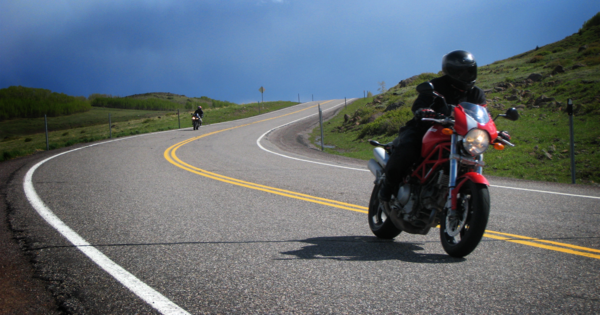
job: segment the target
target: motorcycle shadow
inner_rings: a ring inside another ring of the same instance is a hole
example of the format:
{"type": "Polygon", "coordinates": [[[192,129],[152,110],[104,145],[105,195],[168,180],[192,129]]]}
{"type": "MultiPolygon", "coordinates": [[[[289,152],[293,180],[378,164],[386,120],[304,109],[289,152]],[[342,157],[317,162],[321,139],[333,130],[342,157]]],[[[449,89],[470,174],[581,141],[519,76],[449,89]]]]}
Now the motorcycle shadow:
{"type": "Polygon", "coordinates": [[[419,243],[401,242],[395,242],[392,240],[383,240],[375,237],[359,236],[342,236],[338,237],[319,237],[302,240],[297,240],[300,242],[310,244],[298,250],[283,252],[280,254],[295,256],[297,257],[289,259],[327,259],[345,261],[374,261],[397,260],[416,263],[456,263],[466,261],[464,258],[456,258],[443,254],[427,254],[417,252],[423,250],[419,243]]]}

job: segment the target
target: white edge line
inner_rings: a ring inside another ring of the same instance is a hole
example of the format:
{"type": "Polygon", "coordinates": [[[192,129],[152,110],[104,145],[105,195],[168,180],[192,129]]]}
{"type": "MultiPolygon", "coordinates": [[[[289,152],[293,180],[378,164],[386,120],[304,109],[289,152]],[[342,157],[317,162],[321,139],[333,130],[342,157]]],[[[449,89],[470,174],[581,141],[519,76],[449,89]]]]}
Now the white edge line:
{"type": "Polygon", "coordinates": [[[517,188],[505,186],[491,185],[490,186],[492,187],[508,189],[518,190],[534,192],[551,194],[568,196],[585,198],[596,199],[600,199],[600,197],[584,195],[573,194],[556,192],[547,191],[530,189],[522,188],[517,188]]]}
{"type": "Polygon", "coordinates": [[[151,306],[163,314],[189,314],[189,313],[149,286],[110,259],[80,236],[55,215],[45,204],[37,194],[34,188],[32,180],[33,175],[37,168],[46,162],[56,157],[82,149],[111,142],[129,139],[150,134],[136,136],[130,137],[94,144],[71,150],[52,156],[41,161],[28,170],[25,176],[23,185],[25,193],[29,202],[42,218],[89,258],[118,281],[151,306]]]}
{"type": "MultiPolygon", "coordinates": [[[[274,128],[269,130],[263,134],[258,138],[256,142],[259,147],[266,152],[286,158],[299,161],[316,164],[346,169],[360,171],[369,171],[368,169],[364,169],[354,168],[320,162],[309,160],[297,158],[278,153],[267,149],[260,144],[260,141],[268,134],[273,131],[286,126],[297,122],[304,119],[317,115],[316,113],[295,120],[274,128]]],[[[584,195],[573,194],[556,192],[539,190],[520,188],[504,186],[494,185],[490,185],[490,187],[509,189],[526,191],[542,193],[560,195],[573,197],[577,197],[595,199],[600,199],[600,197],[584,195]]],[[[341,104],[330,108],[325,111],[331,110],[341,105],[341,104]]]]}
{"type": "MultiPolygon", "coordinates": [[[[294,123],[301,120],[317,115],[316,113],[295,120],[279,126],[269,130],[263,134],[257,139],[256,144],[263,150],[269,153],[290,159],[304,162],[322,165],[327,166],[340,168],[353,170],[360,171],[369,171],[368,169],[364,169],[348,167],[339,165],[332,164],[297,158],[278,153],[267,149],[260,144],[260,142],[266,135],[275,130],[286,126],[294,123]]],[[[324,111],[332,110],[342,105],[341,103],[340,105],[334,106],[324,111]]]]}

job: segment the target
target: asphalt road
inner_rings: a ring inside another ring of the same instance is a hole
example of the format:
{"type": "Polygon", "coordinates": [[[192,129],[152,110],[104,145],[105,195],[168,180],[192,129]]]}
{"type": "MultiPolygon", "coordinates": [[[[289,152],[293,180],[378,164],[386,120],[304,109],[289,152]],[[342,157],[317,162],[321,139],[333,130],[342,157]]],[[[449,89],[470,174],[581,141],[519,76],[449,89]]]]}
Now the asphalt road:
{"type": "MultiPolygon", "coordinates": [[[[95,314],[120,313],[263,314],[267,313],[338,314],[425,313],[429,314],[468,313],[486,314],[533,313],[600,313],[600,189],[594,187],[543,183],[490,178],[491,211],[488,232],[477,249],[464,259],[451,258],[442,250],[437,228],[425,236],[402,234],[394,241],[380,241],[370,233],[365,213],[373,183],[365,162],[330,156],[302,145],[302,131],[316,123],[317,101],[240,121],[203,126],[197,131],[185,129],[126,138],[78,148],[39,164],[36,160],[14,174],[6,194],[12,209],[11,223],[26,239],[41,278],[46,279],[64,311],[95,314]],[[56,217],[47,219],[60,227],[62,235],[37,212],[49,211],[56,217]],[[296,124],[280,127],[294,120],[296,124]]],[[[320,103],[328,116],[345,101],[333,100],[320,103]]]]}

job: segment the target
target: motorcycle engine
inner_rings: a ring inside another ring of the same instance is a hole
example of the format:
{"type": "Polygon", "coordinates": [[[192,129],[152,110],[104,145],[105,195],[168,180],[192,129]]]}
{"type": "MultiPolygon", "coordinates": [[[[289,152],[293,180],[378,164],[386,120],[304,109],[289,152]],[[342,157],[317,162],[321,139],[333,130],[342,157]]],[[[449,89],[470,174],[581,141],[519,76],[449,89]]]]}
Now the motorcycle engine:
{"type": "Polygon", "coordinates": [[[436,174],[434,178],[425,185],[421,191],[420,198],[421,203],[424,208],[429,209],[436,209],[442,211],[445,205],[448,189],[448,176],[443,173],[443,171],[441,171],[436,174]]]}
{"type": "Polygon", "coordinates": [[[416,197],[413,191],[413,186],[410,184],[405,184],[400,187],[397,194],[397,197],[391,204],[392,209],[397,213],[408,214],[412,212],[415,207],[415,201],[416,197]]]}

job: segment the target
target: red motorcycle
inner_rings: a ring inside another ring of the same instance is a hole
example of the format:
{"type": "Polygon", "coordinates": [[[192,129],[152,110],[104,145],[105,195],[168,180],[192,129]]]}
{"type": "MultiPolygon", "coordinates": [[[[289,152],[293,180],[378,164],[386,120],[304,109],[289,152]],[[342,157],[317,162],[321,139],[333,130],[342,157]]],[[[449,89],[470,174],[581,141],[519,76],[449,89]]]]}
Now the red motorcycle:
{"type": "MultiPolygon", "coordinates": [[[[394,148],[391,143],[385,144],[370,140],[371,144],[375,146],[374,157],[367,165],[376,178],[369,205],[368,218],[371,230],[378,238],[391,239],[403,232],[426,235],[432,227],[440,226],[440,235],[443,248],[452,257],[463,257],[469,254],[477,247],[486,229],[490,208],[490,202],[487,179],[482,175],[483,161],[483,154],[491,144],[495,149],[502,150],[505,145],[513,146],[507,133],[497,131],[494,121],[484,105],[463,102],[451,107],[453,114],[442,119],[425,118],[421,120],[434,122],[423,138],[421,156],[422,160],[413,167],[411,174],[404,179],[402,184],[389,203],[381,203],[378,198],[379,190],[384,180],[384,168],[394,148]]],[[[429,93],[445,102],[443,96],[436,92],[432,84],[428,82],[419,85],[416,90],[420,93],[429,93]]],[[[520,117],[516,108],[511,108],[504,114],[498,115],[514,121],[520,117]]]]}

